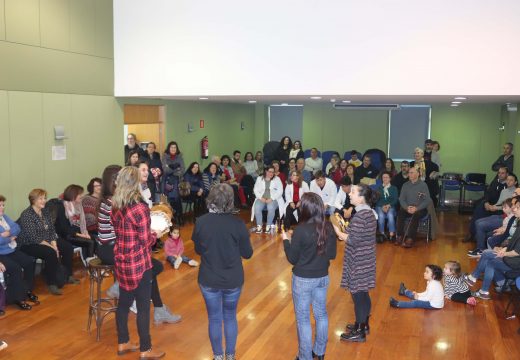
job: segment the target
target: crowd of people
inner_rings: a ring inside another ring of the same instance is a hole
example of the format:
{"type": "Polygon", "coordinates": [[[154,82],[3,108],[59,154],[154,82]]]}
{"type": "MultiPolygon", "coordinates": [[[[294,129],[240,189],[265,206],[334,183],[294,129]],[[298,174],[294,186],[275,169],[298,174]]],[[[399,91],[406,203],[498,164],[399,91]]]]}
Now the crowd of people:
{"type": "MultiPolygon", "coordinates": [[[[7,287],[0,286],[0,316],[4,313],[1,296],[25,311],[40,303],[34,292],[34,257],[45,262],[44,273],[48,290],[52,295],[62,295],[62,286],[79,282],[73,275],[73,251],[79,246],[85,267],[94,256],[115,268],[117,281],[106,293],[119,299],[116,315],[119,355],[140,350],[140,358],[162,358],[165,352],[152,347],[149,331],[149,302],[154,304],[154,323],[175,323],[182,320],[162,302],[157,277],[163,270],[163,264],[150,255],[160,246],[159,235],[151,229],[150,208],[165,198],[173,210],[175,222],[164,245],[165,260],[177,270],[183,262],[197,268],[198,262],[185,256],[180,231],[183,221],[183,202],[192,202],[196,221],[192,236],[196,253],[201,257],[198,281],[208,314],[210,340],[215,359],[235,360],[235,347],[238,331],[236,311],[244,280],[242,258],[251,258],[253,251],[247,226],[233,214],[251,206],[251,220],[255,220],[254,232],[274,234],[277,228],[281,231],[287,260],[293,265],[292,292],[296,317],[299,344],[298,359],[324,359],[328,332],[326,297],[329,284],[328,267],[336,255],[337,238],[346,242],[341,286],[350,292],[354,303],[355,321],[347,325],[341,339],[347,341],[364,342],[368,333],[371,310],[369,291],[375,287],[376,239],[390,241],[405,248],[413,247],[419,222],[437,205],[438,179],[441,165],[438,142],[427,140],[424,149],[415,148],[413,162],[402,161],[398,173],[392,159],[383,157],[381,169],[372,166],[372,156],[351,150],[349,159],[342,159],[337,152],[325,165],[314,147],[306,159],[300,142],[284,136],[270,163],[265,163],[262,152],[233,152],[233,156],[214,156],[204,170],[197,161],[186,167],[177,142],[170,142],[161,156],[152,142],[143,151],[132,133],[125,148],[126,166],[113,165],[106,167],[101,177],[90,179],[86,195],[82,186],[70,184],[58,198],[47,201],[47,191],[35,188],[28,195],[29,205],[15,223],[5,212],[6,198],[0,195],[0,272],[7,287]],[[135,311],[140,343],[131,343],[127,324],[129,311],[135,311]],[[348,223],[345,229],[325,220],[330,216],[338,216],[348,223]],[[316,323],[316,336],[313,345],[310,318],[311,302],[316,323]],[[224,350],[222,326],[226,344],[224,350]]],[[[407,303],[390,298],[390,305],[399,308],[419,307],[429,309],[443,308],[444,298],[475,305],[475,298],[490,299],[489,288],[495,280],[498,292],[507,289],[504,276],[507,271],[520,269],[520,233],[517,224],[520,214],[520,192],[516,176],[512,172],[512,144],[505,144],[503,155],[492,165],[498,174],[489,186],[484,199],[475,208],[467,240],[475,238],[478,246],[467,254],[480,259],[475,270],[469,275],[462,275],[460,263],[449,261],[443,269],[435,265],[427,265],[424,274],[428,289],[422,293],[412,292],[402,284],[398,293],[413,300],[407,303]],[[485,277],[481,288],[473,295],[468,286],[474,286],[482,273],[485,277]]]]}

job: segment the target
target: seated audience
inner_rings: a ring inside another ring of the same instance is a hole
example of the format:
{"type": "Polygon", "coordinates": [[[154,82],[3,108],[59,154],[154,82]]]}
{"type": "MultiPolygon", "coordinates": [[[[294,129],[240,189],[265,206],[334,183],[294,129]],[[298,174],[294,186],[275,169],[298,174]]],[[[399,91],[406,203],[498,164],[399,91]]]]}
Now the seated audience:
{"type": "Polygon", "coordinates": [[[476,300],[473,296],[462,274],[461,267],[460,263],[456,261],[448,261],[445,265],[443,271],[444,288],[445,292],[445,297],[453,301],[468,304],[474,306],[476,305],[476,300]]]}
{"type": "Polygon", "coordinates": [[[279,200],[283,201],[282,197],[283,193],[283,186],[279,178],[274,175],[275,173],[274,166],[265,166],[263,176],[257,178],[254,188],[254,191],[256,198],[253,205],[252,214],[255,218],[257,227],[256,229],[256,233],[262,233],[262,228],[263,220],[262,211],[267,208],[267,220],[265,229],[265,233],[273,233],[275,228],[274,219],[276,210],[279,206],[279,200]]]}
{"type": "Polygon", "coordinates": [[[275,173],[274,175],[279,178],[282,183],[284,190],[287,183],[287,178],[285,173],[281,171],[281,168],[279,163],[277,160],[273,160],[272,163],[273,168],[275,169],[275,173]]]}
{"type": "Polygon", "coordinates": [[[82,198],[82,206],[85,216],[86,225],[88,233],[92,236],[97,236],[98,228],[98,210],[102,195],[102,180],[98,177],[91,179],[87,187],[88,194],[82,198]]]}
{"type": "Polygon", "coordinates": [[[309,187],[303,180],[300,173],[296,170],[290,173],[290,180],[289,184],[285,187],[285,203],[282,207],[282,210],[285,210],[284,215],[284,226],[286,231],[294,224],[298,223],[300,217],[301,203],[301,199],[302,195],[309,191],[309,187]]]}
{"type": "Polygon", "coordinates": [[[140,156],[140,152],[137,151],[137,150],[133,150],[129,152],[129,155],[126,162],[126,166],[138,166],[138,163],[141,157],[140,156]]]}
{"type": "Polygon", "coordinates": [[[409,181],[404,184],[399,197],[399,201],[401,207],[398,213],[397,222],[397,236],[395,245],[401,245],[406,248],[412,247],[415,240],[420,219],[427,215],[427,207],[431,200],[429,194],[428,188],[424,182],[420,180],[418,171],[415,167],[411,167],[409,171],[409,181]],[[410,219],[408,224],[405,229],[405,220],[409,218],[410,219]]]}
{"type": "Polygon", "coordinates": [[[341,177],[341,175],[338,170],[339,170],[339,162],[337,158],[333,157],[332,157],[329,163],[325,172],[326,176],[333,180],[335,184],[336,182],[341,180],[340,175],[341,177]]]}
{"type": "Polygon", "coordinates": [[[31,306],[26,301],[28,300],[36,304],[39,304],[37,296],[32,292],[34,279],[34,259],[30,256],[17,249],[17,237],[20,232],[20,226],[5,214],[5,206],[6,198],[0,194],[0,270],[4,275],[4,282],[9,275],[9,286],[7,286],[5,295],[6,303],[13,303],[23,310],[30,310],[31,306]]]}
{"type": "Polygon", "coordinates": [[[221,178],[218,173],[218,165],[212,162],[205,168],[203,173],[202,175],[205,197],[209,193],[212,187],[220,183],[221,178]]]}
{"type": "Polygon", "coordinates": [[[296,168],[301,174],[302,179],[309,185],[312,180],[313,174],[305,169],[305,160],[302,158],[298,158],[296,162],[296,168]]]}
{"type": "Polygon", "coordinates": [[[486,247],[486,234],[501,226],[504,216],[505,201],[513,197],[518,183],[516,175],[512,174],[509,174],[506,181],[507,187],[501,191],[499,199],[495,205],[490,205],[487,209],[494,215],[486,216],[475,221],[475,237],[477,244],[476,248],[470,254],[480,254],[486,247]]]}
{"type": "Polygon", "coordinates": [[[223,155],[221,158],[221,163],[220,168],[222,172],[222,178],[221,182],[229,184],[233,189],[235,196],[235,207],[237,208],[241,206],[244,208],[246,207],[247,200],[244,192],[237,182],[235,175],[232,168],[230,164],[232,159],[227,155],[223,155]]]}
{"type": "Polygon", "coordinates": [[[349,163],[346,168],[346,176],[347,176],[351,179],[351,183],[354,184],[355,178],[355,169],[356,169],[355,165],[349,163]]]}
{"type": "Polygon", "coordinates": [[[341,159],[339,153],[335,152],[336,153],[333,153],[329,162],[326,166],[325,171],[325,175],[326,173],[328,177],[329,176],[331,168],[331,167],[335,166],[334,170],[336,170],[339,165],[340,159],[341,159]],[[331,159],[334,159],[334,166],[332,163],[333,160],[331,159]]]}
{"type": "Polygon", "coordinates": [[[493,209],[491,206],[495,205],[498,201],[501,193],[507,186],[506,182],[508,174],[508,171],[506,167],[501,167],[498,171],[497,175],[493,181],[489,185],[484,194],[484,198],[476,204],[469,226],[469,232],[463,240],[463,242],[471,241],[474,237],[476,233],[476,220],[492,215],[493,215],[493,209]]]}
{"type": "Polygon", "coordinates": [[[295,140],[293,144],[292,148],[289,153],[289,158],[293,158],[297,160],[301,158],[304,158],[304,153],[302,149],[302,145],[300,141],[299,140],[295,140]]]}
{"type": "Polygon", "coordinates": [[[310,157],[305,159],[305,170],[309,171],[315,175],[317,171],[322,171],[323,166],[323,162],[321,158],[319,157],[318,156],[318,152],[317,148],[312,148],[310,153],[311,155],[310,157]]]}
{"type": "Polygon", "coordinates": [[[56,231],[59,237],[69,242],[74,246],[78,246],[82,248],[82,260],[85,266],[87,266],[87,259],[94,255],[94,251],[95,243],[88,232],[86,225],[86,219],[85,214],[81,205],[81,200],[84,189],[80,185],[71,184],[65,189],[63,195],[63,202],[56,202],[57,210],[55,225],[56,231]]]}
{"type": "Polygon", "coordinates": [[[390,175],[391,179],[395,176],[397,175],[397,171],[396,171],[394,162],[391,158],[387,158],[385,162],[385,166],[381,171],[379,175],[380,176],[381,176],[383,172],[388,172],[390,175]]]}
{"type": "Polygon", "coordinates": [[[179,185],[181,178],[185,171],[185,166],[182,154],[176,142],[171,140],[168,144],[163,155],[162,162],[162,168],[164,173],[163,177],[162,192],[168,199],[171,206],[175,212],[175,217],[177,224],[181,224],[183,222],[182,213],[182,204],[179,189],[179,185]]]}
{"type": "MultiPolygon", "coordinates": [[[[516,230],[516,219],[513,213],[512,208],[516,203],[518,192],[516,192],[514,197],[505,201],[503,205],[504,216],[505,216],[501,227],[494,230],[491,236],[488,237],[486,241],[488,249],[492,249],[497,246],[507,246],[511,238],[516,230]]],[[[477,258],[481,255],[473,255],[473,251],[468,251],[468,256],[477,258]]]]}
{"type": "Polygon", "coordinates": [[[410,168],[410,166],[409,162],[405,160],[401,162],[400,167],[401,171],[393,177],[391,181],[392,185],[396,187],[399,195],[401,192],[402,187],[408,180],[408,172],[410,168]]]}
{"type": "Polygon", "coordinates": [[[235,149],[233,156],[230,163],[236,180],[239,185],[240,183],[240,191],[243,192],[246,198],[246,202],[250,204],[254,201],[254,196],[253,189],[255,181],[251,175],[248,175],[246,170],[241,161],[241,152],[235,149]]]}
{"type": "Polygon", "coordinates": [[[508,170],[508,172],[513,172],[514,161],[513,148],[513,144],[509,142],[503,145],[503,155],[499,156],[497,160],[492,164],[492,169],[493,171],[497,171],[502,167],[506,167],[508,170]]]}
{"type": "Polygon", "coordinates": [[[257,171],[258,176],[262,175],[263,174],[264,166],[263,155],[261,151],[257,151],[255,155],[255,160],[257,163],[258,170],[257,171]]]}
{"type": "Polygon", "coordinates": [[[423,154],[424,159],[430,161],[432,160],[433,140],[432,139],[427,139],[426,141],[425,139],[423,154]]]}
{"type": "MultiPolygon", "coordinates": [[[[336,183],[337,187],[339,187],[343,178],[343,177],[347,176],[347,169],[349,165],[347,161],[344,159],[342,159],[337,167],[335,171],[334,171],[328,176],[336,183]]],[[[352,179],[354,176],[354,168],[351,164],[352,171],[351,169],[352,179]]]]}
{"type": "Polygon", "coordinates": [[[321,170],[318,170],[315,175],[315,179],[311,181],[310,188],[310,192],[316,193],[321,197],[325,207],[325,215],[331,215],[334,211],[335,207],[334,206],[337,194],[337,188],[335,184],[331,179],[327,178],[321,170]]]}
{"type": "Polygon", "coordinates": [[[377,178],[378,173],[377,169],[371,165],[371,159],[370,155],[364,155],[362,165],[355,168],[355,179],[354,184],[358,184],[362,182],[367,183],[373,182],[370,180],[377,178]]]}
{"type": "Polygon", "coordinates": [[[183,262],[192,267],[196,267],[199,265],[197,261],[189,258],[188,256],[184,255],[184,244],[182,239],[180,236],[180,228],[176,226],[172,226],[170,230],[169,236],[164,245],[164,252],[166,257],[166,261],[173,267],[177,270],[183,262]]]}
{"type": "Polygon", "coordinates": [[[280,169],[283,173],[287,170],[288,164],[290,157],[290,152],[292,148],[292,142],[289,136],[284,136],[281,140],[279,145],[277,149],[274,154],[273,159],[278,161],[280,165],[280,169]]]}
{"type": "Polygon", "coordinates": [[[355,213],[355,207],[351,204],[350,199],[350,194],[352,183],[351,177],[345,176],[341,181],[339,190],[335,199],[334,203],[335,211],[342,215],[345,220],[349,220],[355,213]]]}
{"type": "Polygon", "coordinates": [[[440,158],[439,152],[440,150],[440,145],[438,141],[433,141],[432,145],[432,149],[431,160],[433,162],[441,169],[442,165],[440,158]]]}
{"type": "Polygon", "coordinates": [[[243,164],[246,171],[246,174],[251,176],[255,181],[258,176],[258,165],[257,161],[254,160],[252,152],[247,152],[244,157],[244,162],[243,164]]]}
{"type": "MultiPolygon", "coordinates": [[[[498,246],[492,249],[488,249],[483,251],[476,268],[473,272],[465,277],[466,282],[473,287],[483,272],[484,276],[481,288],[475,294],[475,296],[488,301],[490,298],[489,290],[494,280],[498,286],[495,290],[501,292],[505,279],[504,275],[507,271],[514,270],[520,270],[520,228],[517,224],[516,230],[507,247],[498,246]]],[[[520,217],[520,205],[517,197],[513,210],[517,222],[520,217]]]]}
{"type": "Polygon", "coordinates": [[[297,171],[296,164],[296,159],[294,158],[290,158],[289,160],[287,172],[286,170],[285,174],[287,179],[287,183],[290,183],[290,175],[293,171],[297,171]]]}
{"type": "Polygon", "coordinates": [[[140,157],[144,156],[144,151],[142,150],[137,142],[136,135],[130,132],[127,136],[127,146],[126,144],[124,148],[125,154],[125,158],[124,156],[125,161],[128,161],[129,157],[131,151],[137,151],[138,153],[138,157],[140,157]]]}
{"type": "Polygon", "coordinates": [[[362,163],[362,162],[359,158],[361,154],[355,150],[352,150],[351,153],[351,159],[349,160],[349,164],[352,164],[355,168],[359,167],[362,163]]]}
{"type": "Polygon", "coordinates": [[[424,152],[421,148],[416,148],[414,154],[415,160],[410,163],[410,167],[415,167],[419,172],[419,176],[422,181],[425,182],[428,187],[429,193],[435,207],[437,206],[438,202],[437,196],[439,192],[439,187],[437,179],[439,175],[439,170],[437,165],[429,160],[424,158],[424,152]]]}
{"type": "Polygon", "coordinates": [[[45,208],[47,192],[42,189],[33,189],[28,195],[30,206],[23,211],[18,222],[19,222],[21,230],[17,240],[21,251],[33,257],[42,259],[46,262],[43,271],[46,277],[49,292],[54,295],[61,295],[62,291],[57,287],[57,276],[60,259],[67,272],[65,277],[68,283],[77,284],[80,282],[72,277],[72,271],[73,248],[70,243],[58,237],[55,230],[53,221],[49,211],[45,208]]]}
{"type": "Polygon", "coordinates": [[[391,185],[391,177],[389,172],[386,171],[381,174],[382,183],[377,189],[380,195],[379,199],[376,205],[376,211],[378,215],[378,228],[380,236],[386,239],[385,230],[385,221],[388,221],[389,241],[395,241],[395,234],[396,230],[395,223],[396,211],[395,206],[399,199],[397,189],[395,186],[391,185]]]}
{"type": "Polygon", "coordinates": [[[156,150],[156,146],[154,142],[149,142],[144,157],[148,162],[149,172],[147,183],[149,190],[150,188],[152,202],[157,203],[160,201],[161,185],[161,179],[163,174],[162,163],[160,155],[156,150]]]}
{"type": "Polygon", "coordinates": [[[221,168],[221,156],[217,155],[213,155],[211,159],[211,162],[217,165],[217,172],[220,177],[221,177],[221,181],[223,181],[225,180],[225,176],[222,171],[221,168]]]}
{"type": "Polygon", "coordinates": [[[205,208],[204,201],[205,198],[204,193],[204,184],[201,172],[200,171],[200,165],[196,162],[192,162],[189,166],[184,175],[184,181],[189,182],[191,186],[189,199],[194,202],[194,209],[193,209],[195,217],[199,216],[203,213],[205,208]]]}
{"type": "Polygon", "coordinates": [[[407,297],[412,301],[398,301],[392,297],[390,299],[390,306],[397,308],[410,308],[433,309],[442,309],[444,306],[444,289],[441,282],[443,277],[443,271],[438,265],[426,265],[424,274],[424,278],[427,282],[427,287],[425,291],[420,293],[407,289],[403,283],[400,284],[399,295],[407,297]]]}

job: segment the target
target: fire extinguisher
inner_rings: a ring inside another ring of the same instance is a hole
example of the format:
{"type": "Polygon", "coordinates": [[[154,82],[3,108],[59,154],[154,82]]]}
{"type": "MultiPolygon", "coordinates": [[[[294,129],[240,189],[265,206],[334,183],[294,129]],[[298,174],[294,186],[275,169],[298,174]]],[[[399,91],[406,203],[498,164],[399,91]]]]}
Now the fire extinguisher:
{"type": "Polygon", "coordinates": [[[209,144],[208,137],[206,136],[204,137],[203,137],[200,143],[201,147],[201,158],[204,159],[208,159],[209,155],[209,144]]]}

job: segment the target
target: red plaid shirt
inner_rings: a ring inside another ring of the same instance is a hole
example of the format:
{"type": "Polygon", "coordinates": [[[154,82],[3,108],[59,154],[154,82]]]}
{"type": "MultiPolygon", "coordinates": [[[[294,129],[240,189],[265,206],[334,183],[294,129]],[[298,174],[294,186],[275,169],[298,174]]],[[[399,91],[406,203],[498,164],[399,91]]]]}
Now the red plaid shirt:
{"type": "Polygon", "coordinates": [[[116,275],[122,289],[129,291],[134,290],[138,285],[145,271],[152,268],[151,259],[151,247],[156,240],[150,229],[151,220],[148,206],[144,203],[140,202],[129,206],[125,208],[112,213],[111,217],[115,232],[116,238],[114,249],[115,269],[116,275]]]}

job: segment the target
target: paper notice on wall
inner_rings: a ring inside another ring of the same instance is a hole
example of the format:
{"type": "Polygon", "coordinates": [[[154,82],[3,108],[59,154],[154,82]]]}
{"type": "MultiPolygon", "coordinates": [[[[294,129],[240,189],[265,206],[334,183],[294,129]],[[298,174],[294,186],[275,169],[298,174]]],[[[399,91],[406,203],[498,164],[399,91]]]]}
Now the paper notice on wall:
{"type": "Polygon", "coordinates": [[[52,146],[52,160],[66,160],[66,146],[64,145],[60,145],[62,146],[52,146]]]}

